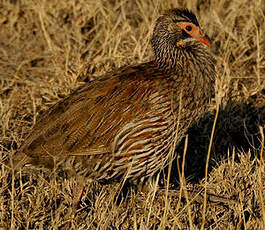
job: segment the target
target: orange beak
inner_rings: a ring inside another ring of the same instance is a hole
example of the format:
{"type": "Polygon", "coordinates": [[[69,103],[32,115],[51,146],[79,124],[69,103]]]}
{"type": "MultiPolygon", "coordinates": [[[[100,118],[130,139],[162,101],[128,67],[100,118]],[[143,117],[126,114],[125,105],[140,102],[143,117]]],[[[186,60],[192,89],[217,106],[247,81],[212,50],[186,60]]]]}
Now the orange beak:
{"type": "Polygon", "coordinates": [[[198,35],[195,31],[194,34],[191,35],[199,41],[208,46],[211,46],[210,39],[203,31],[198,29],[198,35]]]}

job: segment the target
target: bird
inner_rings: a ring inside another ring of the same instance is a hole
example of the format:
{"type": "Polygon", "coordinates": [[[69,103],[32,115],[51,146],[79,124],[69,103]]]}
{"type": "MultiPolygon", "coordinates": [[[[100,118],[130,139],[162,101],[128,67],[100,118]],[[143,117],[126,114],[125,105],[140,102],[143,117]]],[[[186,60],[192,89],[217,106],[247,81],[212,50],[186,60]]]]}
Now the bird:
{"type": "Polygon", "coordinates": [[[211,99],[214,95],[214,88],[216,77],[215,60],[210,51],[211,40],[201,28],[194,13],[187,9],[173,8],[165,11],[156,21],[151,40],[154,57],[148,62],[122,67],[84,84],[60,101],[41,114],[29,135],[25,138],[24,142],[13,157],[13,167],[17,169],[29,164],[38,167],[53,169],[60,166],[72,170],[74,175],[78,175],[96,181],[118,181],[124,178],[132,183],[136,184],[153,176],[167,165],[170,153],[186,134],[188,129],[202,118],[206,111],[211,99]]]}

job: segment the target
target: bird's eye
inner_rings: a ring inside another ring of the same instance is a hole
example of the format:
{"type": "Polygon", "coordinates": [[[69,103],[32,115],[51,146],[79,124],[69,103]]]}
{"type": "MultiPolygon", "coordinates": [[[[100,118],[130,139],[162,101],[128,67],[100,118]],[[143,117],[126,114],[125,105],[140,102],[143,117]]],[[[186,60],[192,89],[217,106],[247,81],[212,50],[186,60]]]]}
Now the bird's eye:
{"type": "Polygon", "coordinates": [[[188,31],[191,31],[192,29],[192,28],[189,24],[188,27],[187,25],[185,29],[188,31]]]}

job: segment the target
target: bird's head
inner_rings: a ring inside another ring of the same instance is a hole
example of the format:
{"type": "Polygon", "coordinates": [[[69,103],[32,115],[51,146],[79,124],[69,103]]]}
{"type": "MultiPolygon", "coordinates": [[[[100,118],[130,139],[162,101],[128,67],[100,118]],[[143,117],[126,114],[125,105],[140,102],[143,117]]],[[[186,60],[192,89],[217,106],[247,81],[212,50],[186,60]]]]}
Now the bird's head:
{"type": "Polygon", "coordinates": [[[201,46],[202,42],[206,46],[210,46],[210,39],[203,31],[200,27],[196,17],[192,12],[186,9],[172,9],[167,11],[161,16],[157,19],[152,38],[151,42],[153,47],[156,59],[169,59],[175,58],[175,53],[179,50],[192,50],[192,47],[201,46]]]}

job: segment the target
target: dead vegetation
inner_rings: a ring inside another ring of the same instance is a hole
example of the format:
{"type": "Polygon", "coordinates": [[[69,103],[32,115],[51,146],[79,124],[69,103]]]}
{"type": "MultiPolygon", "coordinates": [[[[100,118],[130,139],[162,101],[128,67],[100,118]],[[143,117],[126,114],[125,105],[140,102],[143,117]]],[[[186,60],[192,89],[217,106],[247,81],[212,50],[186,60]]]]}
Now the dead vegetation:
{"type": "Polygon", "coordinates": [[[265,103],[265,3],[261,0],[237,0],[187,1],[139,0],[82,0],[78,1],[40,0],[5,0],[0,3],[0,174],[0,229],[194,229],[265,229],[264,193],[265,179],[264,165],[261,160],[264,149],[265,103]],[[38,115],[80,85],[120,66],[147,61],[152,58],[150,39],[155,20],[159,14],[168,8],[185,6],[191,9],[198,15],[201,25],[212,39],[213,44],[211,48],[218,62],[219,76],[217,83],[216,97],[209,107],[209,111],[200,123],[189,130],[187,149],[184,142],[176,149],[177,156],[173,162],[171,170],[166,169],[156,181],[157,183],[151,191],[142,193],[132,190],[124,201],[117,206],[114,202],[116,185],[88,184],[81,204],[75,216],[72,215],[72,206],[77,183],[74,178],[66,179],[57,176],[52,172],[41,170],[25,168],[12,179],[9,163],[10,158],[21,144],[35,122],[38,115]],[[216,106],[221,101],[219,114],[212,143],[208,178],[205,178],[205,167],[216,106]],[[170,185],[168,190],[166,181],[167,171],[171,172],[170,185]],[[186,155],[183,163],[184,151],[186,155]]]}

